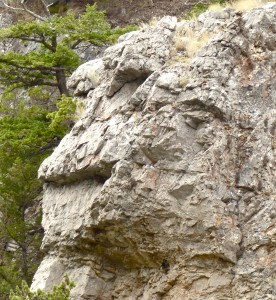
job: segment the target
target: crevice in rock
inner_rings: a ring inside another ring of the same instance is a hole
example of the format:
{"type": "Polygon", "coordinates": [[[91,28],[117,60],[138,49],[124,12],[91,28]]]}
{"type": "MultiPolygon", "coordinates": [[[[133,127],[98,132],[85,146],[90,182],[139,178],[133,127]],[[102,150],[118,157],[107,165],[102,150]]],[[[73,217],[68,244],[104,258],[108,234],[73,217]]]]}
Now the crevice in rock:
{"type": "MultiPolygon", "coordinates": [[[[131,83],[138,83],[140,87],[153,72],[149,72],[151,73],[143,73],[138,75],[140,76],[132,76],[128,79],[126,80],[122,74],[115,79],[117,80],[113,82],[113,88],[111,85],[107,93],[107,96],[111,98],[123,88],[126,84],[131,83]]],[[[135,92],[134,90],[133,95],[135,92]]],[[[136,89],[137,90],[139,87],[136,89]]]]}

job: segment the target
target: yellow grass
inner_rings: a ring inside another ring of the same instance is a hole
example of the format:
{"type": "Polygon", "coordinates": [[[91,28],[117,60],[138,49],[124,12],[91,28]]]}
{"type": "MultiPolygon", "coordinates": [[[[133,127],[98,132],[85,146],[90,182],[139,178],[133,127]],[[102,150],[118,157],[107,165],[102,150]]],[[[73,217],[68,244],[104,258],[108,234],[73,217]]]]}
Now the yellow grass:
{"type": "Polygon", "coordinates": [[[139,27],[141,30],[144,29],[154,26],[156,26],[158,24],[159,20],[158,18],[154,17],[152,17],[150,21],[147,23],[141,23],[139,27]]]}
{"type": "Polygon", "coordinates": [[[195,31],[193,28],[189,27],[179,27],[176,34],[175,41],[175,49],[179,52],[185,52],[183,53],[187,58],[191,58],[194,57],[201,48],[207,44],[207,43],[215,33],[216,32],[210,33],[206,32],[202,33],[195,31]]]}
{"type": "Polygon", "coordinates": [[[201,48],[207,44],[211,37],[209,33],[205,33],[198,36],[189,36],[185,37],[184,41],[186,53],[187,57],[194,57],[201,48]]]}
{"type": "MultiPolygon", "coordinates": [[[[219,27],[212,33],[205,32],[201,33],[196,32],[193,28],[184,26],[186,27],[180,26],[177,31],[175,41],[175,48],[177,52],[184,52],[184,54],[187,58],[191,58],[195,56],[200,49],[205,46],[208,42],[216,33],[216,31],[219,31],[219,27]]],[[[209,7],[209,10],[220,11],[227,7],[229,7],[239,11],[244,11],[249,10],[262,5],[268,2],[272,2],[276,3],[276,1],[266,0],[239,0],[237,1],[233,1],[230,3],[224,5],[214,4],[209,7]]]]}
{"type": "Polygon", "coordinates": [[[210,4],[209,10],[219,11],[227,7],[232,8],[239,11],[246,11],[257,7],[269,2],[274,2],[276,1],[262,0],[239,0],[237,1],[233,1],[224,5],[215,4],[211,5],[210,4]]]}

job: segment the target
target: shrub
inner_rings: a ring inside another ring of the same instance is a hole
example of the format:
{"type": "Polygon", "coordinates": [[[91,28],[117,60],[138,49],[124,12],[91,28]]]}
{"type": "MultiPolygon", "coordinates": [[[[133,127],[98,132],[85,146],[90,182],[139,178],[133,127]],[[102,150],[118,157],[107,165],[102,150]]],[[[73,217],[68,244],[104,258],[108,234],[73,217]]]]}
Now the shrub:
{"type": "Polygon", "coordinates": [[[34,292],[31,291],[26,282],[22,282],[21,288],[17,287],[14,293],[14,291],[10,292],[9,300],[69,300],[70,294],[71,289],[74,287],[74,283],[70,281],[69,277],[66,275],[63,281],[58,285],[54,286],[52,290],[47,292],[45,291],[40,290],[40,289],[34,292]]]}

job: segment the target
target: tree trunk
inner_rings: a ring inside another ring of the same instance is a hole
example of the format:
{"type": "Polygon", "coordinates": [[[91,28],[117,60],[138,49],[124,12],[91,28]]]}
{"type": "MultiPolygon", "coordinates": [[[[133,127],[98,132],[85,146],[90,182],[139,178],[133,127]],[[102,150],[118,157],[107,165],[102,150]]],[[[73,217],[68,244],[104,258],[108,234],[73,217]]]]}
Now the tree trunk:
{"type": "Polygon", "coordinates": [[[58,85],[58,88],[61,95],[64,94],[65,96],[69,96],[69,92],[67,88],[67,82],[65,72],[65,71],[61,69],[56,71],[56,77],[58,85]]]}
{"type": "Polygon", "coordinates": [[[29,284],[31,283],[31,279],[29,278],[29,274],[28,257],[27,246],[25,244],[25,240],[21,248],[22,254],[22,267],[23,279],[29,284]]]}

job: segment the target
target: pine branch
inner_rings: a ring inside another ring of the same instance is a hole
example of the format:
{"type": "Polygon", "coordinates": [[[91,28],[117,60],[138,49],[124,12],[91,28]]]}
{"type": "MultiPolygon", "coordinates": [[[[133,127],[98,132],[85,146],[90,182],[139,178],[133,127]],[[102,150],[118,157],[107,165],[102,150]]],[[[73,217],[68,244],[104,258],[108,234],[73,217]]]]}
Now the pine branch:
{"type": "Polygon", "coordinates": [[[42,44],[42,46],[43,44],[45,48],[53,52],[55,52],[55,48],[53,47],[45,41],[46,40],[42,38],[42,39],[31,38],[25,37],[27,38],[23,37],[19,37],[17,38],[24,41],[28,41],[32,42],[31,41],[42,44]]]}
{"type": "Polygon", "coordinates": [[[69,67],[53,66],[47,66],[47,67],[43,65],[34,66],[34,67],[23,65],[10,60],[4,58],[0,56],[0,63],[17,68],[17,69],[21,69],[21,71],[27,70],[28,71],[39,71],[46,75],[53,75],[53,72],[60,71],[71,71],[72,67],[67,66],[69,67]]]}

